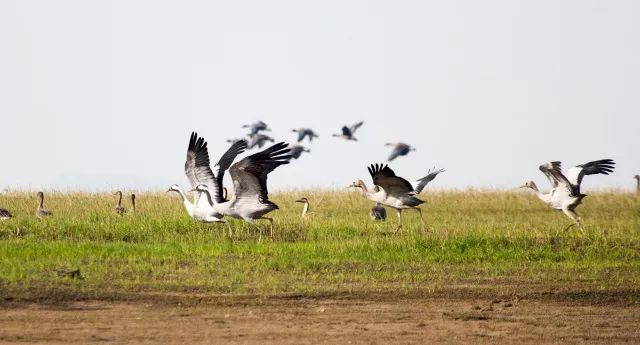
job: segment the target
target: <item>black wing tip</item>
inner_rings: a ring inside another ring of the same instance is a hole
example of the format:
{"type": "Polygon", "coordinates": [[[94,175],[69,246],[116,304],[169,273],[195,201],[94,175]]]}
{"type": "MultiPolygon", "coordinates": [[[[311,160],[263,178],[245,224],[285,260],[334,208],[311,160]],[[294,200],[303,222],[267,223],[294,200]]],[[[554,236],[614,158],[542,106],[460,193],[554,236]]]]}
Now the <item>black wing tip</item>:
{"type": "Polygon", "coordinates": [[[368,168],[368,170],[371,176],[377,175],[379,173],[388,168],[388,164],[382,163],[372,163],[368,168]]]}

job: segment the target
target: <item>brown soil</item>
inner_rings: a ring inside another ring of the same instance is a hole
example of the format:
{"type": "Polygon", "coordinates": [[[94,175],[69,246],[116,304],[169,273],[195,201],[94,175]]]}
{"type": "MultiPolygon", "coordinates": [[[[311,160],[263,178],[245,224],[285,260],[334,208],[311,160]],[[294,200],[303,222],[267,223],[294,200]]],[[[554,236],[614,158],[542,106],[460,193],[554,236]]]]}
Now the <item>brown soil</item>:
{"type": "Polygon", "coordinates": [[[78,344],[93,343],[116,344],[421,344],[434,342],[487,344],[506,343],[529,344],[552,343],[572,344],[595,343],[640,343],[640,305],[596,304],[542,300],[507,300],[427,298],[386,300],[292,299],[251,300],[232,304],[205,304],[188,305],[142,302],[105,302],[101,301],[75,302],[62,305],[24,304],[6,304],[0,306],[0,344],[78,344]]]}

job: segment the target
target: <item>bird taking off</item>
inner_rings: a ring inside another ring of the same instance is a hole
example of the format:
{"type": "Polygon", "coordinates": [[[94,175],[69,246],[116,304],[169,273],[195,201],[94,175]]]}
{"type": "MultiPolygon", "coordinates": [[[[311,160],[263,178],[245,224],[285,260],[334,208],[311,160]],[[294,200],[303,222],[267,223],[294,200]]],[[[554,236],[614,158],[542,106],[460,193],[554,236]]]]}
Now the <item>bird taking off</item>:
{"type": "Polygon", "coordinates": [[[298,133],[297,142],[301,142],[306,138],[304,137],[308,138],[309,142],[312,142],[314,138],[318,138],[318,136],[312,129],[306,128],[301,128],[299,129],[293,129],[292,132],[296,132],[298,133]]]}
{"type": "Polygon", "coordinates": [[[538,168],[546,175],[552,187],[549,193],[541,193],[534,181],[527,182],[520,188],[530,188],[535,192],[536,196],[552,208],[561,211],[574,222],[564,230],[568,230],[574,224],[584,233],[580,218],[575,211],[582,201],[588,195],[581,193],[580,189],[583,178],[587,175],[603,174],[607,175],[613,172],[615,163],[612,159],[603,159],[575,166],[569,169],[563,174],[560,161],[549,162],[542,165],[538,168]]]}
{"type": "Polygon", "coordinates": [[[373,164],[367,167],[375,186],[371,192],[362,180],[355,180],[349,187],[361,188],[364,195],[371,200],[381,204],[395,209],[398,217],[398,225],[395,231],[398,231],[402,227],[401,218],[401,211],[407,209],[412,209],[419,212],[421,220],[423,220],[422,211],[418,206],[425,202],[416,196],[440,173],[444,171],[443,169],[431,172],[426,176],[420,179],[415,189],[406,179],[395,175],[394,171],[384,164],[373,164]]]}
{"type": "Polygon", "coordinates": [[[342,127],[341,134],[332,134],[333,137],[340,137],[346,140],[351,141],[357,141],[357,138],[354,137],[354,132],[355,134],[356,130],[362,126],[364,122],[362,121],[355,124],[350,127],[344,126],[342,127]]]}
{"type": "Polygon", "coordinates": [[[249,128],[250,130],[250,134],[253,135],[257,134],[261,131],[272,131],[270,130],[272,129],[268,128],[267,124],[262,121],[258,121],[255,123],[241,126],[243,127],[241,128],[249,128]]]}
{"type": "Polygon", "coordinates": [[[396,143],[386,143],[385,146],[393,146],[393,148],[388,159],[389,163],[395,159],[400,156],[404,156],[408,154],[409,152],[417,150],[415,148],[410,146],[410,145],[400,142],[396,143]]]}

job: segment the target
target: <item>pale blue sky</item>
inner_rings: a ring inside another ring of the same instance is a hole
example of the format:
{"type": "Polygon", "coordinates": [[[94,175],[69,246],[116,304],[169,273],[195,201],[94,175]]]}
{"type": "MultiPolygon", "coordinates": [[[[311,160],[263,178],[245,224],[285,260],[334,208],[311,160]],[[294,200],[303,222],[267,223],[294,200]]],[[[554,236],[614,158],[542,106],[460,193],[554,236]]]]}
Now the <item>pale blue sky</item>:
{"type": "Polygon", "coordinates": [[[270,124],[277,139],[291,141],[295,138],[292,128],[309,126],[322,136],[310,146],[313,153],[270,174],[271,188],[344,187],[357,177],[371,183],[365,166],[387,158],[386,142],[404,141],[418,147],[418,151],[391,164],[396,173],[414,181],[434,165],[448,169],[432,185],[439,188],[492,187],[513,188],[532,178],[547,188],[546,180],[536,167],[547,160],[562,160],[566,167],[593,159],[614,158],[618,163],[615,175],[586,178],[586,189],[604,187],[632,188],[632,176],[640,171],[637,149],[640,135],[640,2],[632,1],[133,1],[0,1],[0,110],[2,162],[0,188],[164,188],[174,182],[187,185],[182,169],[189,133],[195,129],[208,139],[213,161],[229,146],[224,140],[242,135],[240,125],[260,119],[270,124]],[[364,120],[356,144],[331,137],[342,125],[364,120]]]}

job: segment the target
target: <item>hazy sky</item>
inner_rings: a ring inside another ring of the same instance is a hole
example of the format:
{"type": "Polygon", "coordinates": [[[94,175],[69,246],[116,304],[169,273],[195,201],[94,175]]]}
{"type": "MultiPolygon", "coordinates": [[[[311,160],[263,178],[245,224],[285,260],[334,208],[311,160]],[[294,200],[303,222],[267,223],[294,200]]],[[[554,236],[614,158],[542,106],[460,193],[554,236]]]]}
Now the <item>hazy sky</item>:
{"type": "Polygon", "coordinates": [[[225,140],[243,135],[240,125],[262,119],[270,125],[277,139],[291,141],[296,137],[291,128],[312,126],[322,137],[310,145],[312,153],[270,174],[271,189],[316,186],[342,188],[358,177],[370,183],[366,165],[386,159],[389,150],[384,142],[406,141],[419,150],[390,164],[398,174],[414,181],[434,165],[448,169],[432,185],[439,188],[491,187],[512,188],[532,178],[546,189],[549,184],[536,167],[549,160],[563,160],[565,167],[601,158],[614,158],[618,163],[615,175],[586,178],[586,187],[632,187],[632,176],[640,171],[638,151],[640,131],[640,1],[342,1],[51,1],[1,0],[0,5],[0,188],[161,188],[175,182],[186,186],[183,167],[189,134],[194,129],[208,139],[213,162],[228,146],[225,140]],[[364,120],[357,144],[331,137],[342,125],[364,120]]]}

